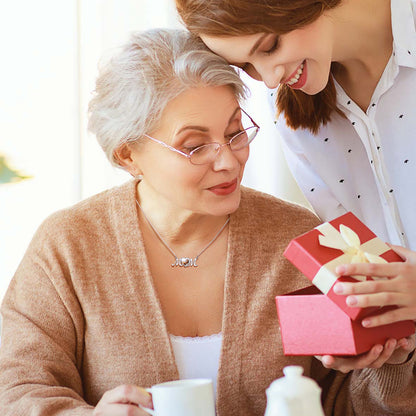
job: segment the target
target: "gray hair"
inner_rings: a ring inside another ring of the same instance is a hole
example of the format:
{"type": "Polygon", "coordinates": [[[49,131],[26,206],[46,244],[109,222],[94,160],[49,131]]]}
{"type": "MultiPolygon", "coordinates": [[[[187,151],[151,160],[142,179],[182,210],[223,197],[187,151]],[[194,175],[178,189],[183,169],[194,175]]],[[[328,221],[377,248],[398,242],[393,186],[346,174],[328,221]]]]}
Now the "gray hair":
{"type": "Polygon", "coordinates": [[[89,104],[89,119],[88,128],[96,137],[107,157],[114,166],[119,166],[113,152],[124,143],[137,140],[157,128],[163,111],[168,103],[182,93],[192,88],[203,86],[229,86],[239,102],[246,97],[248,91],[235,69],[222,58],[209,51],[202,41],[185,30],[169,29],[154,29],[143,32],[133,33],[129,41],[124,45],[119,53],[100,66],[94,95],[89,104]]]}

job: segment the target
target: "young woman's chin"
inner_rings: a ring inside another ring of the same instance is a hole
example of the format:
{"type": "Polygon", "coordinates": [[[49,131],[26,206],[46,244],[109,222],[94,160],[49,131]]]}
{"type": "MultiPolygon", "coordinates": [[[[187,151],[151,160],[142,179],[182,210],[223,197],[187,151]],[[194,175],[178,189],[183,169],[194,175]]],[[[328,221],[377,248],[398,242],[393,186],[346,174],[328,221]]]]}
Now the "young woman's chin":
{"type": "Polygon", "coordinates": [[[315,95],[319,93],[324,90],[328,83],[329,77],[329,70],[328,73],[323,76],[319,76],[318,78],[310,76],[309,75],[307,82],[302,86],[301,91],[308,95],[315,95]]]}
{"type": "Polygon", "coordinates": [[[322,87],[309,87],[305,85],[304,87],[300,89],[303,92],[308,95],[315,95],[319,93],[325,88],[326,84],[322,87]]]}

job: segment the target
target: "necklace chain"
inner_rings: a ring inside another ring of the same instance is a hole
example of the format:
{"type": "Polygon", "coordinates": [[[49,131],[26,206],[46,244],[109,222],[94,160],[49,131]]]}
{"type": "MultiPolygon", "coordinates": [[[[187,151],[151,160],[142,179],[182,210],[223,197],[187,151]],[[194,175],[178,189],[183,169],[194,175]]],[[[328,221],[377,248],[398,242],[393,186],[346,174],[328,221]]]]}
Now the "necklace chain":
{"type": "Polygon", "coordinates": [[[178,257],[175,252],[171,249],[159,233],[154,227],[144,212],[136,198],[136,202],[146,220],[151,228],[157,236],[162,243],[169,251],[175,258],[175,262],[170,265],[173,267],[198,267],[197,262],[198,258],[210,247],[219,236],[230,220],[229,216],[226,221],[209,243],[193,258],[191,257],[178,257]]]}

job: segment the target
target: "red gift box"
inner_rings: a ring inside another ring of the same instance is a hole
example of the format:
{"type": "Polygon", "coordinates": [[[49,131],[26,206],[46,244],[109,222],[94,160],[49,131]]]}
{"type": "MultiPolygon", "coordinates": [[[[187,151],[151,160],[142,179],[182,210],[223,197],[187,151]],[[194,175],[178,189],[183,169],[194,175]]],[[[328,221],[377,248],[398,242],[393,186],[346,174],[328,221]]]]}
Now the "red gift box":
{"type": "Polygon", "coordinates": [[[319,355],[324,354],[355,355],[369,350],[373,345],[384,342],[389,338],[403,338],[416,332],[413,321],[404,321],[375,328],[364,328],[361,324],[361,318],[371,314],[379,314],[392,307],[353,308],[346,305],[346,295],[338,295],[333,292],[333,285],[338,281],[352,281],[370,279],[369,277],[359,276],[352,277],[346,276],[338,278],[334,271],[337,265],[353,262],[385,262],[402,261],[402,259],[350,212],[329,222],[324,223],[312,230],[292,240],[289,244],[284,254],[299,270],[305,274],[322,293],[313,287],[282,296],[277,296],[276,300],[285,355],[319,355]]]}
{"type": "Polygon", "coordinates": [[[276,298],[284,355],[357,355],[367,351],[376,344],[383,344],[390,338],[399,339],[413,334],[415,330],[413,322],[406,321],[370,328],[363,327],[360,320],[354,321],[327,297],[314,286],[308,287],[276,298]]]}
{"type": "MultiPolygon", "coordinates": [[[[380,308],[353,308],[346,305],[346,295],[338,295],[333,292],[333,285],[338,281],[357,281],[353,277],[343,276],[339,278],[335,273],[336,266],[352,262],[353,257],[357,251],[345,241],[339,231],[341,225],[346,226],[358,235],[360,244],[359,249],[362,253],[369,253],[390,262],[403,261],[400,257],[383,242],[353,214],[349,212],[329,222],[324,223],[312,230],[292,240],[284,252],[284,256],[290,261],[324,293],[348,315],[354,320],[361,318],[379,309],[380,308]],[[327,247],[320,243],[320,236],[327,238],[332,238],[334,245],[343,246],[346,251],[350,251],[349,255],[340,249],[327,247]]],[[[366,279],[360,276],[360,280],[366,279]]]]}

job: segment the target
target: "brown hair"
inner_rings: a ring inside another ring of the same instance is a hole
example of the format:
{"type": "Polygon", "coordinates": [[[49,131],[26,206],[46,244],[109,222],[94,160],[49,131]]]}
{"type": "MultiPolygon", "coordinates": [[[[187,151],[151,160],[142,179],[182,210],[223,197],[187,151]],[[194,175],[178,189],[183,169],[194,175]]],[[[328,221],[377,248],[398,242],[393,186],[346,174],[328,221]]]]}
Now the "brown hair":
{"type": "MultiPolygon", "coordinates": [[[[308,25],[317,19],[326,10],[338,6],[342,0],[176,0],[176,6],[180,16],[187,28],[194,34],[203,34],[211,36],[236,36],[245,34],[264,33],[273,33],[281,35],[308,25]]],[[[335,111],[343,115],[336,102],[336,92],[332,76],[331,74],[325,89],[315,95],[308,95],[301,91],[292,89],[283,83],[279,87],[276,102],[279,113],[284,113],[287,125],[293,129],[306,128],[316,133],[320,126],[330,121],[331,113],[335,111]]]]}

